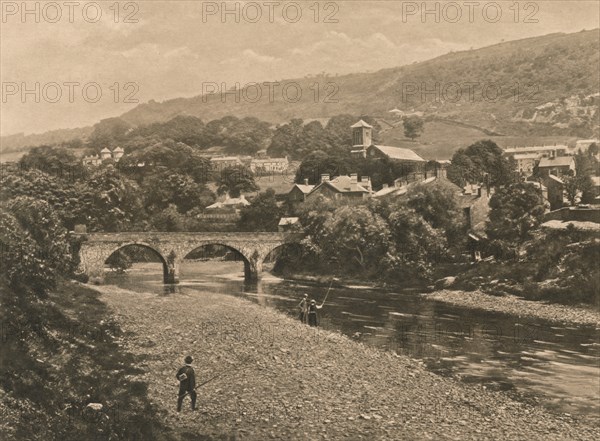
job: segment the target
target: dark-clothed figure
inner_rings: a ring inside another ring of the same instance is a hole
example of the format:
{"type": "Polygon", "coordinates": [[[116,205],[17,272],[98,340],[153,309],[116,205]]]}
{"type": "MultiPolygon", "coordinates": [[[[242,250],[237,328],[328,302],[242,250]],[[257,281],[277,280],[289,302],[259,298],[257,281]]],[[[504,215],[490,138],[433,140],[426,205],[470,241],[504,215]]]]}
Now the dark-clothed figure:
{"type": "Polygon", "coordinates": [[[299,317],[301,322],[303,323],[307,323],[307,318],[309,302],[308,299],[308,294],[304,294],[304,296],[299,305],[300,312],[299,317]]]}
{"type": "Polygon", "coordinates": [[[179,392],[177,404],[177,412],[181,411],[181,407],[185,396],[189,394],[191,398],[191,404],[192,410],[196,410],[196,402],[197,394],[195,390],[196,385],[195,380],[195,372],[191,365],[194,359],[190,356],[185,357],[185,365],[179,369],[176,376],[179,381],[179,392]]]}
{"type": "Polygon", "coordinates": [[[324,305],[317,305],[315,300],[311,300],[308,309],[308,324],[311,326],[318,326],[318,321],[317,310],[321,309],[324,305]]]}

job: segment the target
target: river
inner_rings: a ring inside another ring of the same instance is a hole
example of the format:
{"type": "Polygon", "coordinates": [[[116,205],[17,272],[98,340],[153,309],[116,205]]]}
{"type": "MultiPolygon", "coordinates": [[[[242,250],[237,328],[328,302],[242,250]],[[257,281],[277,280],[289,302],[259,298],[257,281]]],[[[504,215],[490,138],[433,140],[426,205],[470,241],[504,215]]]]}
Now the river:
{"type": "MultiPolygon", "coordinates": [[[[355,340],[385,350],[391,350],[420,360],[433,372],[458,378],[463,382],[478,383],[490,389],[506,391],[518,399],[539,404],[556,412],[566,413],[600,421],[600,330],[589,326],[573,325],[567,326],[539,319],[522,319],[506,314],[474,310],[426,299],[413,290],[383,290],[360,286],[331,287],[325,306],[320,312],[320,327],[337,330],[355,340]]],[[[304,292],[320,304],[329,286],[267,277],[257,284],[246,284],[243,279],[243,269],[239,262],[187,262],[181,269],[181,284],[168,286],[162,285],[162,267],[158,264],[137,264],[125,275],[108,274],[106,282],[129,290],[151,292],[157,295],[197,294],[200,302],[203,292],[216,292],[243,297],[262,305],[275,308],[295,317],[298,312],[297,306],[304,292]]]]}

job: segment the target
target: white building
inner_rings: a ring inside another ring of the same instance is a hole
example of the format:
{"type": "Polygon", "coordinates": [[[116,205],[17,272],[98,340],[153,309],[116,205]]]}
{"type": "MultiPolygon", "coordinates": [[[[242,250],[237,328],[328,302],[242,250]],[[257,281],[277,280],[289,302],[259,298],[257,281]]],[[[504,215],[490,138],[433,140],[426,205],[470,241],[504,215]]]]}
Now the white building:
{"type": "Polygon", "coordinates": [[[250,169],[255,173],[269,173],[282,172],[288,169],[289,163],[287,156],[284,158],[258,158],[252,159],[250,165],[250,169]]]}
{"type": "Polygon", "coordinates": [[[107,160],[113,160],[117,163],[123,157],[124,153],[124,148],[118,147],[111,151],[111,150],[105,147],[100,151],[100,155],[93,155],[85,156],[82,160],[83,165],[90,166],[99,166],[103,162],[107,160]]]}

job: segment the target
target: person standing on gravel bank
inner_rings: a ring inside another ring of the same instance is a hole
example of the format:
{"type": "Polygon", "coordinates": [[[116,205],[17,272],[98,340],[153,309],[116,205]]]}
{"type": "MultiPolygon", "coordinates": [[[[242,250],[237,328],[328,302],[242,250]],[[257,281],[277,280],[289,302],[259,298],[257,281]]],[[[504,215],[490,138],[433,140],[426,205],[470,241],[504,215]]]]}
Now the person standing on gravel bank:
{"type": "Polygon", "coordinates": [[[318,326],[318,322],[317,311],[323,307],[323,304],[319,305],[317,305],[315,300],[314,299],[310,301],[310,304],[308,308],[308,324],[315,327],[318,326]]]}
{"type": "Polygon", "coordinates": [[[300,310],[300,314],[299,317],[301,322],[303,323],[307,323],[308,306],[309,304],[308,298],[308,294],[305,293],[299,305],[300,310]]]}
{"type": "Polygon", "coordinates": [[[195,382],[195,372],[191,365],[194,359],[190,356],[185,356],[185,365],[178,370],[176,376],[179,381],[179,392],[177,404],[177,411],[180,412],[184,398],[189,394],[191,398],[191,407],[194,412],[196,409],[196,402],[197,394],[195,390],[196,385],[195,382]]]}

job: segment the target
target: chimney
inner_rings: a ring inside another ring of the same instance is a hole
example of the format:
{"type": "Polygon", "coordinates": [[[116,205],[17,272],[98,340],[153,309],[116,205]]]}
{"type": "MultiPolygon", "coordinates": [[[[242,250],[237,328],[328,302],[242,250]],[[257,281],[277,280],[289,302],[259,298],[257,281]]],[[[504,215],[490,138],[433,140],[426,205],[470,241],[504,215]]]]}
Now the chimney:
{"type": "Polygon", "coordinates": [[[383,184],[383,189],[386,189],[390,186],[386,183],[383,184]]]}
{"type": "Polygon", "coordinates": [[[322,174],[321,177],[321,182],[328,182],[330,177],[329,174],[322,174]]]}
{"type": "Polygon", "coordinates": [[[304,185],[309,185],[308,181],[309,182],[308,178],[304,178],[304,185]]]}
{"type": "Polygon", "coordinates": [[[353,173],[350,175],[351,181],[351,183],[357,183],[358,181],[358,175],[357,173],[353,173]]]}

